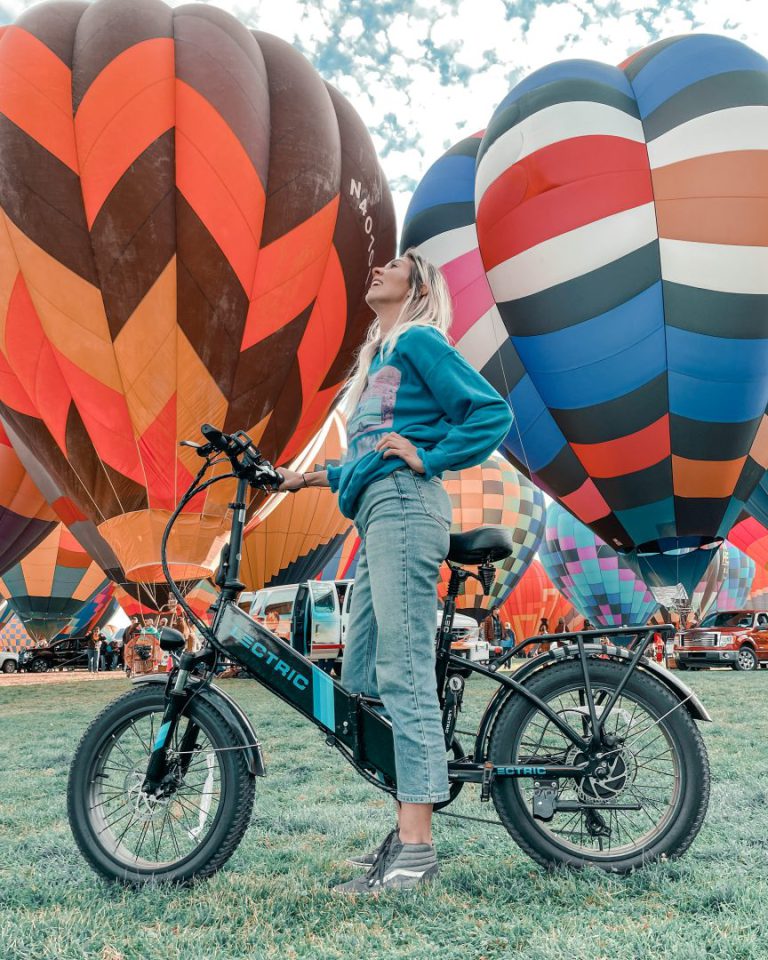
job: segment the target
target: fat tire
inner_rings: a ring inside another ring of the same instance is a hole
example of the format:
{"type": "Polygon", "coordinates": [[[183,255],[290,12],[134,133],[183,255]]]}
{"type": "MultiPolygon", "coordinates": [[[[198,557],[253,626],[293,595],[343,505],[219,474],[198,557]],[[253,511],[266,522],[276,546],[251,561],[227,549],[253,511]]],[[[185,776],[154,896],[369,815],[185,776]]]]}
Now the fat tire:
{"type": "MultiPolygon", "coordinates": [[[[186,857],[162,870],[128,869],[100,844],[87,815],[89,779],[101,748],[113,729],[132,716],[145,714],[150,707],[162,713],[164,705],[164,688],[154,684],[142,684],[120,696],[95,717],[85,732],[74,754],[68,780],[67,803],[70,826],[79,849],[91,866],[106,879],[136,886],[151,882],[163,882],[183,885],[210,876],[222,867],[236,850],[250,822],[255,790],[254,778],[249,772],[242,749],[229,749],[219,754],[221,771],[222,797],[217,823],[201,845],[186,857]]],[[[241,743],[224,717],[208,702],[196,697],[185,710],[185,715],[201,720],[214,748],[240,747],[241,743]]]]}
{"type": "MultiPolygon", "coordinates": [[[[577,855],[554,842],[542,830],[515,788],[513,779],[497,779],[492,786],[493,802],[504,827],[522,850],[546,869],[564,865],[572,868],[597,867],[607,872],[625,874],[662,858],[673,859],[682,856],[698,834],[707,811],[710,788],[709,762],[701,734],[685,706],[675,708],[680,701],[663,683],[648,675],[636,670],[625,688],[626,692],[646,702],[660,716],[672,711],[664,722],[670,737],[677,742],[682,780],[678,805],[668,826],[652,845],[633,855],[612,859],[577,855]]],[[[491,733],[488,750],[489,759],[496,765],[514,763],[510,748],[514,736],[529,715],[531,705],[522,695],[512,695],[502,706],[491,733]]],[[[524,685],[544,700],[553,696],[560,690],[572,689],[574,680],[583,682],[582,667],[577,660],[549,667],[534,676],[524,685]]],[[[591,659],[589,666],[590,679],[593,685],[617,685],[627,669],[623,664],[591,659]]]]}

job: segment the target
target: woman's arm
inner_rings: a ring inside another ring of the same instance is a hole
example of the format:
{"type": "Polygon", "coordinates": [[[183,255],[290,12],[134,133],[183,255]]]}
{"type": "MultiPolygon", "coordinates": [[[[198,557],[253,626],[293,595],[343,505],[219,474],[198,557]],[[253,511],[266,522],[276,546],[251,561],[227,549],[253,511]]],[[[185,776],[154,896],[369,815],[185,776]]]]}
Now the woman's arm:
{"type": "Polygon", "coordinates": [[[425,474],[428,479],[447,470],[459,470],[483,462],[502,443],[512,426],[513,416],[509,406],[493,387],[455,350],[448,353],[430,367],[423,376],[425,382],[447,415],[453,426],[449,433],[440,443],[428,450],[417,448],[417,454],[424,466],[425,474]]]}
{"type": "Polygon", "coordinates": [[[327,474],[327,470],[314,471],[303,473],[289,470],[286,468],[279,468],[278,472],[283,476],[283,482],[278,488],[278,492],[296,492],[306,487],[329,487],[330,485],[327,474]]]}

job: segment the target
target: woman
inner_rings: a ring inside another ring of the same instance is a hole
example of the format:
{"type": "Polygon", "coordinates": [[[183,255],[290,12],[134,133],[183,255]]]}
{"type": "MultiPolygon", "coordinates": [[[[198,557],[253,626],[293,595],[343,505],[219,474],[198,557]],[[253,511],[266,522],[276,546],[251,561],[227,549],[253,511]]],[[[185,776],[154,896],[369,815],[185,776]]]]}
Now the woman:
{"type": "Polygon", "coordinates": [[[413,887],[438,873],[431,829],[433,805],[449,797],[446,752],[435,680],[434,648],[439,568],[448,553],[452,504],[439,479],[443,471],[467,468],[483,461],[501,444],[513,421],[507,403],[449,344],[450,294],[438,269],[411,250],[374,271],[366,299],[376,315],[361,349],[346,392],[348,410],[348,450],[342,465],[303,474],[284,469],[281,490],[295,491],[307,486],[329,486],[338,494],[340,511],[353,521],[362,540],[340,682],[349,690],[380,697],[392,722],[397,776],[398,824],[375,853],[351,859],[353,864],[370,867],[368,873],[334,889],[347,894],[376,894],[382,890],[413,887]]]}

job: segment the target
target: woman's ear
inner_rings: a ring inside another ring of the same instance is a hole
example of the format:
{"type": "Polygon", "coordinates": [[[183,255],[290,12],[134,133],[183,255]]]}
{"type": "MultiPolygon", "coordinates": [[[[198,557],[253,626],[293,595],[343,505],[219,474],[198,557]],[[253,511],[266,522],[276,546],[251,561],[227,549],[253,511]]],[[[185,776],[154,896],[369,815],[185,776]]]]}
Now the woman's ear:
{"type": "Polygon", "coordinates": [[[420,298],[426,296],[428,292],[428,288],[426,284],[422,284],[420,288],[419,295],[420,298]]]}

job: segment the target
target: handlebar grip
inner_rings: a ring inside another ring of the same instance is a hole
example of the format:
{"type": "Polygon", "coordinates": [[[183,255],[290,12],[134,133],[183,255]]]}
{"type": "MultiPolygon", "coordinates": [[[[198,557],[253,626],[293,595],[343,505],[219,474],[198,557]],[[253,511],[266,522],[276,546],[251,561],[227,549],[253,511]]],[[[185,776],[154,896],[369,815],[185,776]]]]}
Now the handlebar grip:
{"type": "Polygon", "coordinates": [[[229,449],[231,438],[217,428],[210,424],[206,423],[201,426],[201,433],[209,444],[217,450],[225,452],[229,449]]]}

